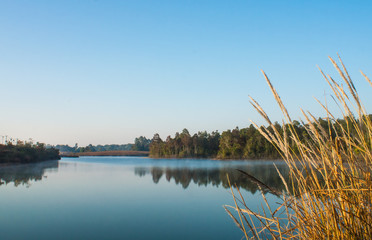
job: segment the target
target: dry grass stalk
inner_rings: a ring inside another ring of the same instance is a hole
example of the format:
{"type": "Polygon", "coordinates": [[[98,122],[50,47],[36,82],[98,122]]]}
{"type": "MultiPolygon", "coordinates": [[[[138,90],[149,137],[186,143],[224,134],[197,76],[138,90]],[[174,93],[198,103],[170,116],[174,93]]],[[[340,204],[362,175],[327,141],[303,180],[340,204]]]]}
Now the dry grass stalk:
{"type": "MultiPolygon", "coordinates": [[[[273,131],[255,125],[262,135],[279,149],[290,170],[290,179],[287,183],[280,174],[287,191],[279,193],[266,187],[270,191],[281,198],[282,204],[275,210],[271,209],[262,190],[262,196],[266,206],[262,208],[263,213],[257,213],[252,211],[247,207],[239,190],[239,195],[235,196],[233,191],[235,206],[225,206],[226,210],[245,234],[246,239],[260,239],[264,238],[291,239],[371,239],[372,232],[372,123],[364,108],[354,85],[345,67],[340,58],[341,67],[330,57],[332,63],[346,85],[348,92],[353,98],[349,98],[342,85],[338,83],[320,70],[335,96],[334,100],[340,108],[344,121],[336,119],[327,106],[318,101],[327,114],[326,120],[327,128],[310,113],[306,113],[301,110],[306,120],[303,124],[309,137],[306,141],[300,140],[288,112],[275,89],[266,74],[262,72],[286,120],[283,124],[283,133],[281,134],[276,128],[260,105],[251,97],[251,104],[267,122],[273,131]],[[232,215],[231,209],[237,211],[239,220],[232,215]],[[357,114],[358,118],[354,118],[353,111],[357,114]]],[[[255,181],[260,188],[267,186],[251,176],[247,176],[255,181]]],[[[362,72],[366,80],[372,85],[368,77],[362,72]]]]}

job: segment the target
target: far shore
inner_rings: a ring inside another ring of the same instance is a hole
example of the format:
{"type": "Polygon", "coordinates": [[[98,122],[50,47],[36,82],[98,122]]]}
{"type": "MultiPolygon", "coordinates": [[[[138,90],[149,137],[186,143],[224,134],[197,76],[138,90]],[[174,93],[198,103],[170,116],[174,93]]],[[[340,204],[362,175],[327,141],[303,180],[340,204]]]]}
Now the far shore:
{"type": "Polygon", "coordinates": [[[90,156],[145,156],[145,157],[149,156],[149,152],[147,151],[102,151],[98,152],[81,152],[77,153],[65,152],[61,152],[60,155],[62,157],[71,157],[90,156]]]}
{"type": "Polygon", "coordinates": [[[62,152],[60,153],[60,157],[65,157],[76,158],[86,156],[128,156],[149,157],[155,159],[205,159],[223,161],[277,161],[283,161],[283,159],[273,158],[268,158],[246,159],[222,158],[210,157],[186,157],[182,158],[173,156],[171,157],[157,157],[149,156],[149,151],[102,151],[98,152],[80,152],[76,153],[68,152],[62,152]]]}

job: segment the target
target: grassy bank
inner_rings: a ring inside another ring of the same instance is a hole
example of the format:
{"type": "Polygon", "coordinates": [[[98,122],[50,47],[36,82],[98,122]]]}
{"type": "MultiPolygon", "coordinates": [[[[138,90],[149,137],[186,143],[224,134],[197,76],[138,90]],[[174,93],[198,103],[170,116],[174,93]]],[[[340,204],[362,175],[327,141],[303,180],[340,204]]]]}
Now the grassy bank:
{"type": "MultiPolygon", "coordinates": [[[[235,206],[229,206],[225,208],[247,238],[259,239],[263,238],[282,239],[370,239],[372,234],[372,122],[364,108],[352,81],[340,58],[340,66],[331,58],[332,63],[339,73],[344,85],[338,83],[328,75],[321,72],[334,94],[333,98],[339,106],[345,122],[338,121],[325,104],[318,101],[327,114],[327,127],[323,127],[321,123],[310,113],[303,112],[304,120],[303,124],[309,137],[301,140],[296,133],[292,120],[278,94],[266,75],[264,75],[271,90],[283,113],[285,119],[283,124],[284,134],[281,134],[258,103],[252,99],[252,103],[255,108],[271,127],[272,131],[257,127],[265,138],[277,148],[290,169],[290,181],[282,180],[286,187],[286,191],[275,191],[261,181],[257,183],[261,190],[267,190],[280,198],[281,202],[276,209],[270,208],[263,193],[263,200],[268,205],[260,212],[253,212],[246,205],[240,193],[234,194],[235,206]]],[[[362,73],[371,86],[372,82],[362,73]]]]}

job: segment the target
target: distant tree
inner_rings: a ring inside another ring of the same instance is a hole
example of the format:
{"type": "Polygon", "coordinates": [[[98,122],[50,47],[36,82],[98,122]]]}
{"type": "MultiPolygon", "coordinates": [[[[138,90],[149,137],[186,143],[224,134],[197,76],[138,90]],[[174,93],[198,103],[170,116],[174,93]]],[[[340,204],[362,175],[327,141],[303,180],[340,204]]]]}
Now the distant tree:
{"type": "Polygon", "coordinates": [[[163,142],[158,133],[155,133],[153,137],[150,146],[150,155],[154,157],[160,157],[164,156],[163,146],[163,142]]]}
{"type": "Polygon", "coordinates": [[[139,151],[149,151],[151,140],[146,138],[147,137],[141,136],[137,138],[135,138],[135,142],[133,146],[132,145],[132,150],[139,151]]]}

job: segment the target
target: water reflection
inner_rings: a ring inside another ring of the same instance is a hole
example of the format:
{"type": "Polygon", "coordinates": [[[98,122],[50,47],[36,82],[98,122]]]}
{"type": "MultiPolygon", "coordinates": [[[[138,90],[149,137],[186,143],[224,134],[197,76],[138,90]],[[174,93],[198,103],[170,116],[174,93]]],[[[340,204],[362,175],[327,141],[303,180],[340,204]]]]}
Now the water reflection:
{"type": "MultiPolygon", "coordinates": [[[[0,185],[14,183],[14,186],[25,185],[29,187],[31,182],[41,181],[46,175],[47,172],[55,171],[64,166],[70,169],[79,166],[84,166],[84,170],[91,166],[101,167],[95,164],[99,159],[101,163],[106,163],[110,166],[116,169],[125,168],[132,168],[136,176],[143,177],[150,174],[152,180],[156,185],[162,179],[180,186],[185,190],[192,184],[199,186],[211,186],[229,188],[227,177],[228,174],[231,183],[254,194],[258,189],[257,184],[253,183],[243,174],[236,169],[242,170],[250,174],[267,185],[280,191],[284,189],[282,182],[272,162],[261,161],[247,162],[232,162],[200,161],[194,160],[190,161],[176,160],[178,161],[139,159],[109,159],[101,158],[93,160],[89,158],[84,162],[90,163],[82,165],[79,161],[64,162],[54,161],[50,161],[32,164],[17,165],[0,167],[0,185]],[[110,165],[115,163],[115,167],[110,165]],[[130,164],[127,166],[122,164],[130,164]]],[[[276,162],[276,166],[284,177],[288,180],[288,169],[283,162],[276,162]]]]}
{"type": "MultiPolygon", "coordinates": [[[[229,188],[229,185],[227,179],[227,173],[229,177],[231,184],[235,185],[238,187],[254,193],[258,190],[257,184],[252,182],[243,174],[236,169],[242,170],[250,174],[267,185],[280,191],[284,189],[281,179],[274,166],[272,163],[248,163],[244,165],[215,168],[189,168],[184,166],[179,168],[175,167],[136,167],[134,170],[137,176],[142,177],[148,174],[151,174],[154,183],[158,183],[160,179],[164,176],[168,182],[172,182],[172,178],[176,184],[181,186],[186,190],[192,182],[193,183],[199,186],[205,186],[210,185],[218,187],[229,188]]],[[[288,179],[289,171],[285,164],[281,163],[276,165],[279,170],[285,179],[288,179]]]]}
{"type": "Polygon", "coordinates": [[[58,161],[47,161],[38,163],[28,164],[16,165],[4,166],[0,167],[0,185],[14,183],[14,186],[25,185],[29,187],[31,181],[41,181],[45,175],[46,170],[51,171],[57,171],[58,167],[58,161]]]}

